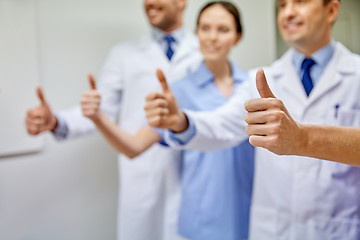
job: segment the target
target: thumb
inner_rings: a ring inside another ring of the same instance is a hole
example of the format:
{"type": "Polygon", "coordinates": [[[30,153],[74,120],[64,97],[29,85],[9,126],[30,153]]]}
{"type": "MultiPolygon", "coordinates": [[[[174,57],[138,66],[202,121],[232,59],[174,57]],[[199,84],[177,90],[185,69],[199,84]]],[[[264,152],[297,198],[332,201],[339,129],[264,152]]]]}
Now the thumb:
{"type": "Polygon", "coordinates": [[[37,91],[37,95],[42,105],[45,105],[46,103],[46,101],[43,93],[41,87],[38,87],[36,91],[37,91]]]}
{"type": "Polygon", "coordinates": [[[259,69],[256,74],[256,85],[259,93],[262,98],[276,98],[274,94],[272,92],[267,82],[267,80],[264,73],[263,69],[259,69]]]}
{"type": "Polygon", "coordinates": [[[89,83],[92,90],[96,90],[96,82],[92,74],[90,74],[92,73],[88,74],[89,83]]]}
{"type": "Polygon", "coordinates": [[[166,79],[161,69],[157,69],[156,72],[157,77],[162,87],[164,93],[169,91],[169,87],[167,83],[166,79]]]}

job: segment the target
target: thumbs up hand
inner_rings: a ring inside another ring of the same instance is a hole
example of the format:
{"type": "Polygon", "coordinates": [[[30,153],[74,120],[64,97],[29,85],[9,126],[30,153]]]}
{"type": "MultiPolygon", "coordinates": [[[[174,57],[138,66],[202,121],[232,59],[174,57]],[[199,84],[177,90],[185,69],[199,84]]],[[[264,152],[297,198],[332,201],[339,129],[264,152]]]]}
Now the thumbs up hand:
{"type": "Polygon", "coordinates": [[[89,80],[90,90],[87,91],[83,93],[80,103],[82,112],[84,116],[94,121],[98,119],[100,110],[101,97],[100,94],[96,88],[96,83],[94,78],[92,74],[88,75],[89,80]]]}
{"type": "Polygon", "coordinates": [[[157,69],[156,73],[159,81],[162,87],[162,92],[152,92],[146,96],[146,102],[144,108],[146,112],[146,117],[150,126],[158,128],[162,128],[169,129],[175,132],[181,132],[185,130],[188,125],[188,121],[185,115],[178,107],[175,97],[172,92],[168,85],[165,77],[163,73],[160,69],[157,69]]]}
{"type": "Polygon", "coordinates": [[[291,154],[295,154],[301,152],[302,147],[307,143],[305,131],[303,131],[302,126],[292,119],[282,101],[276,98],[269,87],[263,70],[259,69],[256,75],[256,85],[261,98],[248,100],[245,104],[245,108],[248,112],[245,117],[245,120],[248,124],[246,131],[249,136],[249,141],[253,146],[266,148],[270,151],[280,155],[291,154]]]}
{"type": "Polygon", "coordinates": [[[54,131],[57,125],[57,120],[54,114],[53,114],[49,105],[45,99],[44,95],[41,88],[39,86],[37,89],[37,94],[39,101],[40,99],[40,104],[38,107],[34,108],[28,110],[26,115],[25,120],[27,132],[31,135],[37,135],[45,131],[54,131]]]}

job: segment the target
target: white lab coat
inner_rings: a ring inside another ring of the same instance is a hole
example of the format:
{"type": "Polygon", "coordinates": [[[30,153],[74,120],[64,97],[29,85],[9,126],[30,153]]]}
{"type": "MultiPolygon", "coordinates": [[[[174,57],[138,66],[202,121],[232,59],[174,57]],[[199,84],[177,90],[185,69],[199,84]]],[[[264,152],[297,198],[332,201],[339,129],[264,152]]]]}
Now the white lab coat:
{"type": "MultiPolygon", "coordinates": [[[[103,68],[98,86],[102,99],[101,108],[114,120],[118,118],[119,125],[128,132],[135,133],[142,125],[146,124],[144,110],[145,96],[150,92],[160,88],[155,72],[157,68],[161,68],[170,82],[184,76],[195,69],[201,61],[201,55],[198,49],[198,43],[196,37],[191,33],[186,31],[185,37],[176,50],[171,62],[169,62],[162,48],[153,38],[150,33],[135,40],[120,44],[113,48],[103,68]]],[[[156,144],[147,151],[135,159],[131,160],[119,154],[119,187],[120,185],[118,212],[118,240],[174,240],[181,239],[177,234],[177,227],[178,207],[180,194],[179,181],[179,170],[180,152],[156,144]]],[[[80,108],[59,113],[66,122],[69,129],[69,138],[80,136],[95,130],[93,123],[82,116],[80,108]]]]}
{"type": "MultiPolygon", "coordinates": [[[[333,162],[298,156],[279,156],[259,147],[256,152],[256,162],[253,198],[251,213],[250,239],[257,240],[328,240],[333,239],[360,240],[360,168],[333,162]]],[[[345,126],[360,126],[360,56],[350,53],[341,43],[336,43],[335,55],[307,99],[305,92],[291,61],[293,50],[289,50],[284,56],[269,67],[264,69],[270,86],[276,96],[284,102],[290,113],[296,121],[303,123],[321,124],[345,126]]],[[[243,105],[246,99],[259,97],[255,84],[255,74],[251,73],[253,79],[238,89],[237,95],[226,105],[215,113],[188,113],[194,121],[197,130],[196,135],[186,148],[199,148],[203,150],[209,150],[233,145],[246,138],[244,116],[246,112],[243,105]]]]}

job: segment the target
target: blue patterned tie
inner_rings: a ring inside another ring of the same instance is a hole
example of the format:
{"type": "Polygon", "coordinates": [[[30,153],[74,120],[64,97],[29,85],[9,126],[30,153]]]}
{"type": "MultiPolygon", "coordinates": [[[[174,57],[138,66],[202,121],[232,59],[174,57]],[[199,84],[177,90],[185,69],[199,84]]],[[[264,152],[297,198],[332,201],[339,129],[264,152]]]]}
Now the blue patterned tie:
{"type": "Polygon", "coordinates": [[[311,67],[316,64],[314,60],[310,58],[305,58],[301,66],[301,70],[303,70],[302,82],[307,95],[308,97],[313,87],[313,84],[310,73],[311,67]]]}
{"type": "Polygon", "coordinates": [[[172,43],[176,41],[175,40],[171,35],[166,35],[164,39],[167,43],[167,47],[166,54],[169,60],[171,60],[172,57],[174,53],[174,50],[172,48],[172,43]]]}

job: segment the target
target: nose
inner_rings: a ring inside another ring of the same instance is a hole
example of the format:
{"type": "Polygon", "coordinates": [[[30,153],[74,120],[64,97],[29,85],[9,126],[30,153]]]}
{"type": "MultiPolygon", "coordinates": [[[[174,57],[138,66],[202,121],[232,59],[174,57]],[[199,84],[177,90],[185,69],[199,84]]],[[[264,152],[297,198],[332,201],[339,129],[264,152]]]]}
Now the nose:
{"type": "Polygon", "coordinates": [[[291,3],[288,3],[282,10],[283,13],[285,17],[293,17],[295,15],[296,9],[295,4],[291,3]]]}
{"type": "Polygon", "coordinates": [[[217,40],[218,34],[218,32],[214,29],[212,29],[209,34],[209,38],[213,41],[217,40]]]}

